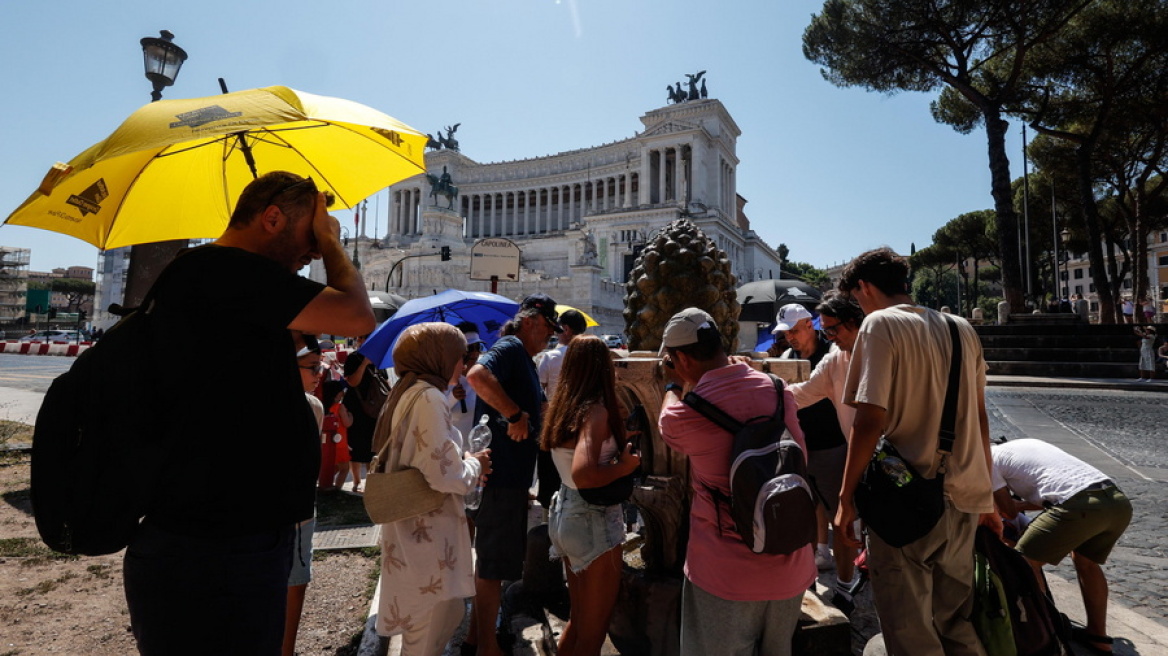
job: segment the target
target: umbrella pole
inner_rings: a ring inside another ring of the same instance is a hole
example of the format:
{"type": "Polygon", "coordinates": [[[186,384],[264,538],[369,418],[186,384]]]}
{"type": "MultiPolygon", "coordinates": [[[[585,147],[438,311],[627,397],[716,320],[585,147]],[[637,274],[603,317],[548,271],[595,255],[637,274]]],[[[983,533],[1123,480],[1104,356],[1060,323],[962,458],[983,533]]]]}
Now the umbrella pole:
{"type": "MultiPolygon", "coordinates": [[[[251,151],[250,145],[247,144],[245,136],[246,131],[242,131],[234,134],[238,140],[239,147],[252,174],[254,179],[258,177],[255,161],[251,151]]],[[[227,86],[224,79],[221,76],[218,80],[222,93],[225,94],[229,93],[227,86]]]]}

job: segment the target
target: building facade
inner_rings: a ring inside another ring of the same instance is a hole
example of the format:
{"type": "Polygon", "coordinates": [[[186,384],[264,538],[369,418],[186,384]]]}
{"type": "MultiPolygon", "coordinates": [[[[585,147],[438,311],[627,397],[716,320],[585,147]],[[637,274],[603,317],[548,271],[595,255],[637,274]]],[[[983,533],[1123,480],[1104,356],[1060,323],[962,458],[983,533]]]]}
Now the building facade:
{"type": "Polygon", "coordinates": [[[26,303],[28,276],[28,269],[31,253],[30,249],[4,246],[0,246],[0,324],[11,324],[19,321],[26,316],[25,309],[26,303]]]}
{"type": "MultiPolygon", "coordinates": [[[[388,233],[382,239],[361,239],[357,249],[367,287],[412,298],[426,296],[448,288],[489,291],[491,282],[470,279],[472,246],[480,239],[508,239],[520,247],[520,271],[516,280],[499,282],[498,293],[518,299],[537,290],[586,312],[600,323],[592,332],[623,334],[624,284],[640,249],[668,222],[687,216],[729,256],[739,283],[781,275],[779,255],[752,230],[736,186],[738,126],[720,101],[701,99],[669,105],[641,116],[644,129],[628,139],[556,154],[508,162],[479,163],[458,150],[442,149],[426,153],[427,170],[436,180],[445,172],[460,194],[449,210],[447,197],[431,194],[431,182],[422,174],[391,186],[388,233]],[[448,262],[439,257],[444,247],[450,248],[448,262]]],[[[323,279],[323,269],[317,263],[311,276],[323,279]]]]}

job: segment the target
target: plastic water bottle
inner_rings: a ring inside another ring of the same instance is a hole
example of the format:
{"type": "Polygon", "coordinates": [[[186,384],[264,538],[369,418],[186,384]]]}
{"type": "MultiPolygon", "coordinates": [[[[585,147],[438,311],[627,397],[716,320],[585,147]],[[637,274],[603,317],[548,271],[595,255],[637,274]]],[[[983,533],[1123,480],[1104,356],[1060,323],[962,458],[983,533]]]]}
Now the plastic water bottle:
{"type": "Polygon", "coordinates": [[[907,484],[912,480],[912,475],[908,470],[905,464],[901,459],[894,456],[886,456],[880,459],[880,463],[884,471],[888,476],[898,487],[902,487],[907,484]]]}
{"type": "MultiPolygon", "coordinates": [[[[489,425],[489,418],[488,414],[483,414],[478,423],[470,432],[469,437],[470,444],[469,453],[479,453],[490,446],[492,435],[489,425]]],[[[473,510],[480,506],[484,487],[480,480],[476,487],[465,495],[465,508],[473,510]]]]}

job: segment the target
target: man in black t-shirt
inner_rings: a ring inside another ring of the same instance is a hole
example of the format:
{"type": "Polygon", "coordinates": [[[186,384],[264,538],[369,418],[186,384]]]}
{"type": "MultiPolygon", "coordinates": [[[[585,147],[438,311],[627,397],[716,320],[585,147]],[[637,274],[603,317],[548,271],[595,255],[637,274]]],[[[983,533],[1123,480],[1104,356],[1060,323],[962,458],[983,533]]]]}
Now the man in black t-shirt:
{"type": "Polygon", "coordinates": [[[362,280],[340,247],[338,222],[326,213],[326,197],[312,181],[287,172],[271,172],[253,181],[242,192],[226,232],[215,242],[180,254],[158,277],[154,298],[155,335],[152,347],[169,366],[157,383],[166,400],[157,436],[172,445],[174,455],[160,473],[160,488],[125,555],[125,590],[134,634],[142,654],[280,653],[295,522],[313,514],[315,480],[319,467],[319,437],[300,383],[290,329],[307,333],[366,334],[375,323],[362,280]],[[329,282],[327,286],[296,275],[303,266],[322,257],[329,282]],[[224,379],[223,361],[239,364],[233,376],[224,379]],[[240,467],[247,468],[241,484],[240,467]]]}
{"type": "Polygon", "coordinates": [[[538,454],[544,396],[533,357],[543,350],[553,332],[561,332],[555,301],[543,294],[535,294],[526,298],[514,320],[516,332],[497,341],[466,374],[477,395],[475,416],[489,415],[492,432],[492,472],[488,478],[480,508],[475,514],[476,590],[471,629],[466,642],[476,644],[480,655],[501,655],[493,630],[500,603],[501,581],[521,579],[526,549],[528,495],[538,454]]]}

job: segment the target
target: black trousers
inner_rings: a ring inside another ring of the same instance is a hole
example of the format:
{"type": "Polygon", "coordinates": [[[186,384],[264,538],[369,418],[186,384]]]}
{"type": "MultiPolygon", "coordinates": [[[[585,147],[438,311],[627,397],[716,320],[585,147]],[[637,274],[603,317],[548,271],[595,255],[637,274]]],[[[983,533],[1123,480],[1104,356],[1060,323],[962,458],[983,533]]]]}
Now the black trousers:
{"type": "Polygon", "coordinates": [[[145,523],[126,551],[124,562],[125,591],[133,631],[141,655],[207,654],[276,655],[281,653],[288,579],[291,564],[294,526],[237,537],[194,537],[176,534],[145,523]]]}

